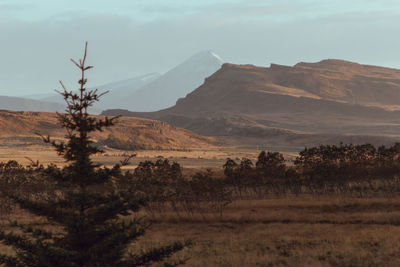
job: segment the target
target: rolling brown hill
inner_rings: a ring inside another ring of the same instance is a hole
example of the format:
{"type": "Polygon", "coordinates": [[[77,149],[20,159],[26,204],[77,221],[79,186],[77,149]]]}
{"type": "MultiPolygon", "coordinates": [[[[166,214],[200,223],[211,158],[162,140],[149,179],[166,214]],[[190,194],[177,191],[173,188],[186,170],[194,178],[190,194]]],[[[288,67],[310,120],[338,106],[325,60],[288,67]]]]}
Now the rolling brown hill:
{"type": "Polygon", "coordinates": [[[156,112],[141,113],[118,110],[109,110],[102,114],[118,114],[156,119],[206,135],[223,137],[240,143],[285,145],[296,146],[313,145],[323,143],[351,142],[355,143],[370,142],[377,144],[384,144],[400,140],[400,70],[359,64],[340,60],[324,60],[317,63],[299,63],[292,67],[273,64],[268,68],[245,65],[224,64],[221,69],[205,80],[204,84],[182,99],[178,100],[175,106],[156,112]]]}
{"type": "MultiPolygon", "coordinates": [[[[171,126],[164,122],[137,118],[124,117],[119,119],[116,125],[107,129],[102,132],[96,132],[93,137],[100,145],[106,145],[117,148],[124,148],[139,149],[143,148],[150,149],[168,149],[179,150],[184,149],[207,148],[213,146],[215,139],[195,134],[187,130],[171,126]]],[[[65,137],[65,131],[58,126],[57,117],[55,113],[38,112],[24,112],[0,111],[0,145],[5,146],[37,144],[43,144],[42,140],[36,133],[47,136],[47,134],[57,139],[65,137]]]]}

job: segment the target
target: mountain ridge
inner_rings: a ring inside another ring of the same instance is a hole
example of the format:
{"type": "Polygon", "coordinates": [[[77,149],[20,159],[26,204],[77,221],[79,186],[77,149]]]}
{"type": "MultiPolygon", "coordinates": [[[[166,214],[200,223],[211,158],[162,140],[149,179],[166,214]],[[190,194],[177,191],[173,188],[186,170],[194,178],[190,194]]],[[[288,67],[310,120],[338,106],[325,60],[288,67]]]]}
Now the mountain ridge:
{"type": "Polygon", "coordinates": [[[299,63],[293,66],[285,66],[273,64],[269,67],[259,67],[251,65],[238,65],[226,63],[216,72],[205,80],[203,84],[184,98],[178,100],[175,106],[155,112],[106,111],[102,114],[120,114],[161,120],[202,134],[214,136],[246,137],[245,128],[254,132],[260,131],[259,141],[269,135],[268,129],[288,130],[294,139],[297,133],[308,134],[314,143],[318,143],[318,135],[330,134],[344,137],[348,135],[357,136],[377,136],[397,140],[400,132],[400,70],[360,64],[352,62],[331,59],[313,63],[299,63]],[[216,125],[218,121],[227,128],[231,128],[230,132],[216,125]]]}

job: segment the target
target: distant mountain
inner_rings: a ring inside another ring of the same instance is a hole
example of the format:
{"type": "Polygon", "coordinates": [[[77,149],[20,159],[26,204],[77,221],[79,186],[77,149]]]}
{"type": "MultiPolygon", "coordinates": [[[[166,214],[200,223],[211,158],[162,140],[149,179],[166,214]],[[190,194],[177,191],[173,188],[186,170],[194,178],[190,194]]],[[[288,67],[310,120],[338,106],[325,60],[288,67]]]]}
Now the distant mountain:
{"type": "MultiPolygon", "coordinates": [[[[173,106],[179,98],[183,98],[202,84],[204,80],[218,70],[223,63],[222,59],[212,51],[208,50],[197,53],[185,61],[164,74],[153,73],[107,84],[95,87],[102,91],[108,90],[110,92],[103,96],[102,100],[93,107],[96,109],[127,109],[137,111],[154,111],[167,108],[173,106]]],[[[41,99],[47,101],[59,102],[63,100],[58,96],[53,96],[41,99]]]]}
{"type": "Polygon", "coordinates": [[[61,112],[65,112],[65,105],[57,103],[45,101],[36,100],[32,99],[17,97],[4,96],[0,96],[0,110],[27,111],[33,111],[54,112],[56,111],[61,112]]]}
{"type": "Polygon", "coordinates": [[[220,68],[223,63],[223,60],[213,52],[208,50],[208,51],[199,52],[182,63],[169,71],[157,79],[141,88],[132,94],[126,97],[125,107],[129,105],[129,110],[140,111],[154,111],[170,107],[174,105],[178,99],[184,97],[202,84],[204,80],[220,68]]]}
{"type": "Polygon", "coordinates": [[[247,142],[260,144],[300,146],[326,143],[351,142],[356,143],[370,141],[377,144],[391,142],[400,140],[400,70],[359,64],[340,60],[324,60],[317,63],[300,63],[292,67],[272,64],[267,68],[245,65],[224,64],[221,69],[206,79],[205,83],[170,108],[156,112],[132,112],[117,110],[109,110],[102,114],[119,114],[157,119],[202,134],[223,137],[243,144],[247,142]]]}
{"type": "Polygon", "coordinates": [[[94,104],[94,108],[97,109],[107,109],[105,108],[120,106],[125,108],[129,108],[131,107],[129,99],[127,97],[141,88],[157,79],[161,76],[159,73],[151,73],[146,75],[138,76],[133,78],[115,82],[95,87],[101,92],[109,91],[102,97],[100,102],[94,104]]]}
{"type": "MultiPolygon", "coordinates": [[[[30,99],[46,101],[45,99],[48,98],[53,97],[57,95],[54,91],[53,93],[48,93],[34,94],[19,96],[22,98],[26,98],[30,99]]],[[[61,103],[57,98],[57,101],[49,101],[52,102],[61,103]]],[[[60,98],[62,99],[63,98],[59,97],[60,98]]]]}
{"type": "Polygon", "coordinates": [[[161,76],[161,74],[157,73],[150,73],[145,75],[137,76],[132,78],[119,81],[106,84],[95,87],[99,89],[100,90],[110,90],[110,92],[117,93],[117,92],[126,93],[131,93],[136,90],[145,85],[155,80],[161,76]]]}
{"type": "MultiPolygon", "coordinates": [[[[126,98],[133,93],[142,87],[151,82],[162,76],[158,73],[152,73],[144,75],[138,76],[128,79],[109,83],[91,88],[92,89],[97,89],[101,92],[109,91],[103,96],[100,102],[94,104],[94,109],[103,109],[117,107],[126,108],[130,108],[129,102],[126,98]]],[[[64,99],[58,94],[55,93],[41,98],[41,100],[62,103],[64,102],[64,99]]],[[[32,96],[36,98],[38,96],[32,96]]]]}

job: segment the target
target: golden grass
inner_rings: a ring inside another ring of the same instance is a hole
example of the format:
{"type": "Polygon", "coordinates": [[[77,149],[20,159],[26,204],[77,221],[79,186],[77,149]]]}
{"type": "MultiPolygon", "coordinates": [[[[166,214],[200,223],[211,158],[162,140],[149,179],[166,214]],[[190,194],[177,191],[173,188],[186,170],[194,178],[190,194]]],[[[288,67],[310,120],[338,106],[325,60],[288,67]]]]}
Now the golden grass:
{"type": "Polygon", "coordinates": [[[154,225],[152,229],[141,242],[142,246],[154,246],[154,244],[165,244],[174,240],[188,238],[194,239],[194,245],[176,257],[188,257],[187,266],[384,266],[389,265],[396,266],[400,263],[399,254],[400,250],[399,239],[400,229],[396,227],[348,225],[291,224],[264,224],[260,223],[250,224],[188,224],[166,224],[154,225]]]}
{"type": "MultiPolygon", "coordinates": [[[[100,154],[93,157],[94,161],[105,165],[109,167],[122,160],[131,154],[136,154],[136,157],[131,159],[130,164],[127,168],[132,169],[136,167],[141,161],[150,160],[155,161],[160,156],[179,163],[186,168],[198,169],[205,168],[215,168],[222,169],[222,166],[228,157],[235,159],[238,161],[244,157],[248,157],[254,161],[260,151],[233,151],[222,149],[197,150],[195,149],[188,151],[160,150],[149,150],[125,151],[106,148],[104,154],[100,154]]],[[[0,142],[0,162],[6,162],[9,160],[15,160],[24,165],[30,164],[29,158],[34,161],[38,161],[45,165],[52,163],[61,166],[65,163],[64,159],[58,156],[52,147],[48,145],[23,145],[19,146],[15,144],[5,144],[0,142]]]]}
{"type": "MultiPolygon", "coordinates": [[[[193,239],[193,246],[175,255],[174,259],[189,258],[185,266],[349,266],[400,266],[400,197],[361,199],[346,197],[311,197],[303,196],[265,200],[236,201],[229,205],[221,217],[211,213],[207,214],[191,216],[181,213],[180,218],[171,210],[147,219],[152,220],[152,225],[144,237],[132,245],[131,249],[146,249],[170,243],[177,240],[193,239]]],[[[34,220],[25,213],[18,211],[9,219],[36,224],[43,224],[43,220],[34,220]]],[[[7,220],[2,222],[8,224],[7,220]]]]}
{"type": "Polygon", "coordinates": [[[174,240],[194,239],[194,246],[175,257],[188,257],[187,266],[400,266],[400,198],[390,199],[377,198],[373,199],[299,197],[295,198],[253,201],[236,201],[229,206],[221,219],[209,213],[205,221],[200,217],[185,217],[178,219],[171,213],[154,218],[153,226],[140,243],[142,247],[154,246],[158,244],[165,244],[174,240]]]}

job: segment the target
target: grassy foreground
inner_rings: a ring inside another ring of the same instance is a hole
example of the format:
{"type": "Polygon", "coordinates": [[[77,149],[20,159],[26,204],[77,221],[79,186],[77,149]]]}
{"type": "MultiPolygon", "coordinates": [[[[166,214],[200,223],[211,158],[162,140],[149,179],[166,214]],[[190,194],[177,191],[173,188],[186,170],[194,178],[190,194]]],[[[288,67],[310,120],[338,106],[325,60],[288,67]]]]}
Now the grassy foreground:
{"type": "MultiPolygon", "coordinates": [[[[300,197],[272,199],[266,200],[235,201],[228,206],[221,217],[214,214],[207,214],[192,216],[182,214],[178,217],[175,213],[167,211],[161,214],[147,215],[147,219],[152,221],[152,225],[143,237],[135,245],[135,249],[139,248],[146,249],[178,240],[190,239],[194,241],[193,246],[175,255],[175,259],[188,258],[186,266],[400,266],[400,197],[390,198],[365,198],[300,196],[300,197]]],[[[30,216],[17,210],[9,218],[2,220],[3,226],[13,230],[12,221],[16,219],[34,224],[42,224],[47,228],[52,228],[43,221],[33,221],[30,216]]],[[[0,250],[8,249],[3,246],[0,250]]],[[[137,214],[142,216],[147,214],[137,214]]]]}

